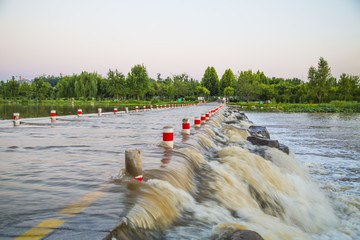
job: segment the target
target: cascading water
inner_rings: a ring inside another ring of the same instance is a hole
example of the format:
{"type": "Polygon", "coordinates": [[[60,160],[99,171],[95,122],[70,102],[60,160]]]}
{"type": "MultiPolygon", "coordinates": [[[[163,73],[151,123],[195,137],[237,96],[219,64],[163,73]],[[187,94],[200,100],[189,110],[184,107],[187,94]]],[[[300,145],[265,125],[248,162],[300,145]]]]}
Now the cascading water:
{"type": "Polygon", "coordinates": [[[232,110],[228,109],[211,119],[209,123],[187,141],[166,152],[166,157],[172,159],[171,163],[160,169],[148,170],[144,173],[144,183],[133,182],[129,183],[135,191],[139,192],[137,201],[124,218],[122,222],[107,238],[129,239],[144,238],[186,239],[225,239],[240,230],[249,229],[257,232],[265,239],[314,239],[343,238],[350,238],[338,228],[339,222],[332,207],[320,188],[315,184],[302,166],[293,157],[275,148],[251,145],[246,139],[249,135],[249,126],[253,124],[246,120],[237,120],[232,110]]]}

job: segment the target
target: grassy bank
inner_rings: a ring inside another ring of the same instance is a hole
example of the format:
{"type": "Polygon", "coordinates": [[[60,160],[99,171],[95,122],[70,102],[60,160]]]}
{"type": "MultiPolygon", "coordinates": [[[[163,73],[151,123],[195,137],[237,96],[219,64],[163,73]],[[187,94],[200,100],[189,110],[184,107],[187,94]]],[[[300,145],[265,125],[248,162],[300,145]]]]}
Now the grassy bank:
{"type": "Polygon", "coordinates": [[[360,103],[356,102],[337,101],[333,101],[329,103],[319,104],[299,104],[281,103],[273,104],[275,103],[265,104],[261,104],[258,102],[237,102],[233,103],[232,101],[229,105],[237,106],[238,107],[245,111],[252,111],[275,112],[311,112],[309,113],[316,112],[330,112],[334,113],[343,112],[360,112],[360,103]]]}

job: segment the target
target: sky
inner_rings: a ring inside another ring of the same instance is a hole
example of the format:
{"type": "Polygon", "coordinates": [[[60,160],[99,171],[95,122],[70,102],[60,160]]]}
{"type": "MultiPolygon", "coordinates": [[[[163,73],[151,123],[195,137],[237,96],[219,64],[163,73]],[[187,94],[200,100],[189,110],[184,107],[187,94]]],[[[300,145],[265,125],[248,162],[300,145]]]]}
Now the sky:
{"type": "Polygon", "coordinates": [[[65,75],[78,74],[83,71],[96,72],[105,77],[109,69],[117,69],[126,75],[137,64],[145,64],[150,77],[155,78],[159,72],[163,78],[177,74],[186,73],[191,77],[201,81],[207,66],[214,66],[220,79],[226,69],[230,68],[236,75],[239,71],[260,70],[268,77],[297,78],[307,81],[307,74],[310,66],[317,66],[318,58],[323,57],[328,61],[333,76],[337,78],[343,73],[360,76],[360,0],[236,0],[115,0],[0,0],[0,80],[7,80],[14,76],[29,79],[42,75],[65,75]]]}

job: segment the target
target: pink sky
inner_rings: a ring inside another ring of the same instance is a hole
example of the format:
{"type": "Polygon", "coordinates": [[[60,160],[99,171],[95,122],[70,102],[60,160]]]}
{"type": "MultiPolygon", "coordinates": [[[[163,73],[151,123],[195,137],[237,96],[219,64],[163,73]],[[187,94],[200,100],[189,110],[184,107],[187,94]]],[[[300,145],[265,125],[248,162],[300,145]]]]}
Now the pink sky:
{"type": "Polygon", "coordinates": [[[52,75],[79,73],[83,71],[97,72],[105,76],[109,68],[117,69],[126,75],[135,64],[144,64],[147,68],[150,76],[155,78],[157,73],[161,73],[163,77],[184,73],[200,81],[207,66],[214,66],[220,78],[226,68],[230,68],[235,72],[251,69],[263,71],[268,77],[299,78],[306,81],[309,67],[316,64],[321,55],[327,60],[332,69],[332,75],[338,78],[342,72],[360,76],[360,2],[355,0],[287,1],[283,0],[269,1],[262,0],[250,1],[213,1],[209,0],[187,1],[115,1],[107,0],[103,1],[37,0],[0,0],[0,80],[6,80],[14,76],[21,76],[30,79],[43,74],[52,75]]]}

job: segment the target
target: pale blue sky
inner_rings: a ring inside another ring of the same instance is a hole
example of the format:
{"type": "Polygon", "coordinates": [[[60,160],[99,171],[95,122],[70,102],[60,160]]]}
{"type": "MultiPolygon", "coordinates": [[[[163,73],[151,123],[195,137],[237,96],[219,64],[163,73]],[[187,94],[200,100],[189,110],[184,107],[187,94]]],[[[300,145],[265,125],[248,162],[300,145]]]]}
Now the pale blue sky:
{"type": "Polygon", "coordinates": [[[10,79],[12,75],[32,78],[43,74],[52,75],[80,73],[84,71],[97,72],[105,76],[109,68],[117,69],[126,75],[135,64],[142,63],[146,66],[150,76],[155,78],[157,73],[161,73],[163,77],[184,73],[200,81],[207,66],[214,66],[220,78],[227,68],[231,68],[234,73],[244,70],[263,71],[266,75],[287,78],[297,77],[306,81],[308,69],[312,65],[316,66],[320,56],[324,57],[331,67],[333,76],[338,77],[343,72],[354,75],[360,75],[360,0],[266,0],[238,1],[184,0],[180,1],[164,0],[37,0],[0,0],[0,80],[10,79]]]}

